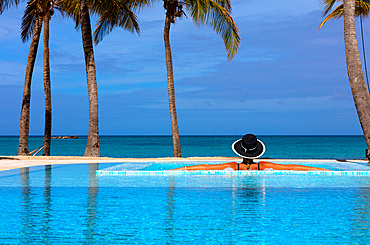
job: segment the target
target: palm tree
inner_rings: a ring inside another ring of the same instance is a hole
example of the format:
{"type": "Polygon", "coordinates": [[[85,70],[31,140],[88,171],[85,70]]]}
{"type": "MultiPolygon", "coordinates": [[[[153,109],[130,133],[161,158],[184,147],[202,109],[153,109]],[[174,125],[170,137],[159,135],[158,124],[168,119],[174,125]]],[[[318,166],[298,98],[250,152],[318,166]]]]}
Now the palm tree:
{"type": "MultiPolygon", "coordinates": [[[[184,14],[183,7],[189,12],[193,20],[197,25],[206,24],[211,26],[217,33],[222,35],[228,54],[229,61],[235,56],[240,44],[240,38],[238,33],[238,29],[230,14],[231,9],[230,0],[185,0],[181,2],[176,0],[163,0],[164,6],[167,12],[166,17],[164,33],[165,44],[168,85],[169,100],[172,128],[174,155],[176,157],[181,157],[181,149],[176,110],[175,103],[175,94],[173,76],[172,59],[169,38],[170,25],[174,22],[176,17],[180,17],[184,14]]],[[[159,0],[129,0],[124,4],[122,1],[112,0],[112,3],[107,5],[103,9],[97,10],[100,17],[97,27],[94,33],[94,39],[96,43],[102,40],[103,36],[111,31],[115,26],[119,26],[131,31],[139,31],[138,26],[135,25],[136,21],[136,17],[130,10],[134,11],[146,6],[150,6],[151,2],[159,0]]]]}
{"type": "MultiPolygon", "coordinates": [[[[346,56],[346,60],[349,79],[352,92],[359,119],[364,135],[369,150],[370,148],[370,97],[368,88],[363,74],[361,61],[359,55],[357,39],[355,29],[354,17],[368,16],[370,12],[370,0],[360,0],[362,1],[354,0],[340,0],[343,3],[336,7],[324,20],[320,25],[319,29],[329,20],[344,16],[344,32],[346,56]]],[[[325,7],[324,10],[324,15],[328,14],[338,0],[322,0],[325,7]]],[[[370,160],[370,153],[367,149],[366,157],[370,160]]]]}
{"type": "Polygon", "coordinates": [[[28,145],[29,127],[30,98],[31,94],[31,84],[32,76],[38,48],[42,25],[43,18],[42,13],[42,7],[39,1],[35,0],[28,3],[25,12],[22,22],[22,33],[21,31],[22,41],[24,42],[29,39],[32,33],[32,40],[30,46],[27,62],[25,79],[23,96],[21,112],[20,123],[19,144],[18,151],[18,155],[28,155],[29,153],[28,145]]]}
{"type": "Polygon", "coordinates": [[[87,145],[85,151],[84,156],[89,156],[100,157],[99,133],[98,120],[98,96],[96,74],[94,55],[93,48],[93,42],[92,38],[90,17],[87,0],[80,0],[80,21],[82,37],[85,59],[85,63],[86,69],[88,90],[89,104],[89,121],[88,134],[87,145]]]}
{"type": "MultiPolygon", "coordinates": [[[[365,79],[363,74],[361,62],[358,47],[357,39],[355,29],[355,22],[354,18],[355,14],[355,0],[344,0],[343,8],[344,24],[344,36],[345,44],[346,60],[349,80],[357,112],[361,126],[362,127],[368,148],[370,150],[370,96],[369,91],[366,85],[365,79]]],[[[369,153],[367,151],[367,157],[370,159],[369,153]]]]}
{"type": "MultiPolygon", "coordinates": [[[[337,2],[343,2],[343,0],[321,0],[321,1],[324,6],[324,15],[328,16],[323,20],[318,29],[321,29],[324,24],[328,21],[334,19],[338,19],[342,17],[343,15],[343,4],[338,5],[330,14],[328,14],[337,2]]],[[[368,16],[370,13],[370,0],[356,0],[355,3],[355,17],[364,16],[368,16]]]]}
{"type": "Polygon", "coordinates": [[[37,48],[41,32],[42,22],[44,22],[44,49],[43,53],[44,57],[44,80],[45,102],[45,120],[44,143],[43,155],[50,155],[51,129],[51,97],[50,76],[49,53],[49,21],[54,12],[54,2],[50,0],[33,0],[28,3],[22,23],[22,30],[21,35],[23,43],[28,40],[33,32],[33,38],[31,44],[29,58],[27,64],[24,94],[22,106],[20,125],[20,131],[18,155],[28,155],[29,118],[30,96],[30,88],[32,77],[33,69],[37,53],[37,48]]]}
{"type": "Polygon", "coordinates": [[[181,148],[177,118],[175,99],[175,93],[173,73],[173,66],[169,36],[171,24],[175,23],[175,18],[180,17],[185,14],[184,9],[191,15],[192,19],[198,26],[202,24],[210,25],[217,34],[221,34],[228,54],[228,60],[231,61],[236,54],[240,44],[240,40],[239,31],[233,19],[230,14],[231,10],[231,5],[230,0],[197,0],[199,1],[187,0],[182,1],[174,0],[163,0],[164,4],[163,5],[166,11],[166,16],[164,30],[164,38],[166,58],[168,89],[169,103],[172,128],[173,148],[175,157],[181,157],[181,148]]]}
{"type": "MultiPolygon", "coordinates": [[[[31,92],[30,90],[33,70],[37,52],[43,19],[45,24],[44,33],[44,78],[45,100],[45,123],[44,146],[44,150],[43,155],[50,155],[51,123],[51,107],[50,84],[49,52],[48,42],[49,38],[49,20],[54,11],[52,7],[54,1],[48,0],[34,0],[29,2],[28,3],[22,21],[22,31],[21,33],[22,41],[25,42],[32,36],[32,40],[29,53],[27,64],[24,90],[22,106],[20,122],[20,129],[19,142],[18,155],[28,155],[29,120],[30,98],[31,92]]],[[[16,0],[0,0],[0,13],[13,5],[17,5],[24,1],[16,0]]]]}
{"type": "MultiPolygon", "coordinates": [[[[80,0],[80,12],[79,16],[75,14],[75,18],[77,21],[80,17],[80,22],[84,48],[87,76],[89,91],[89,103],[90,107],[89,120],[89,133],[85,156],[100,156],[98,128],[98,101],[95,68],[90,20],[88,6],[86,0],[80,0]]],[[[108,33],[117,25],[133,32],[135,30],[139,33],[139,27],[137,23],[136,17],[131,10],[131,8],[137,8],[149,3],[149,0],[129,0],[125,1],[109,0],[101,0],[99,1],[92,1],[90,7],[92,12],[99,14],[98,26],[94,34],[94,36],[96,43],[102,40],[104,34],[108,33]]]]}
{"type": "Polygon", "coordinates": [[[134,30],[139,31],[136,17],[131,10],[131,7],[137,7],[148,3],[153,0],[128,0],[124,1],[118,0],[63,0],[61,5],[68,15],[74,18],[77,27],[81,27],[82,38],[84,51],[87,78],[89,102],[89,124],[87,145],[84,156],[100,156],[98,117],[98,97],[96,75],[91,28],[90,13],[99,15],[98,26],[94,34],[94,36],[96,43],[102,40],[103,36],[108,33],[117,25],[133,32],[134,30]]]}
{"type": "Polygon", "coordinates": [[[96,74],[91,28],[90,13],[89,8],[93,8],[94,6],[98,6],[100,2],[108,0],[64,0],[61,4],[66,13],[75,20],[76,26],[81,28],[82,39],[85,59],[89,103],[89,117],[88,136],[87,143],[84,156],[100,157],[99,133],[98,102],[98,96],[96,74]]]}
{"type": "Polygon", "coordinates": [[[45,116],[44,143],[43,156],[50,156],[51,131],[52,114],[51,99],[51,92],[50,69],[49,46],[49,23],[54,11],[53,5],[55,4],[51,1],[46,1],[45,8],[44,24],[43,47],[44,69],[44,83],[45,105],[45,116]]]}
{"type": "MultiPolygon", "coordinates": [[[[44,148],[43,155],[50,155],[51,123],[51,103],[50,82],[49,49],[48,45],[49,35],[49,24],[50,18],[53,12],[53,6],[54,2],[45,0],[33,0],[28,3],[22,23],[22,41],[28,40],[33,30],[32,40],[27,64],[23,100],[21,113],[18,155],[28,155],[29,116],[30,100],[30,88],[33,70],[39,41],[40,37],[43,19],[44,19],[46,28],[44,28],[44,79],[45,101],[45,125],[44,148]]],[[[67,10],[66,6],[72,7],[72,13],[79,16],[78,20],[81,20],[81,26],[85,55],[86,68],[88,84],[89,98],[89,129],[87,145],[85,152],[85,156],[100,156],[100,152],[98,130],[98,111],[97,90],[95,66],[92,44],[92,40],[90,19],[87,2],[86,0],[77,1],[75,0],[65,0],[58,2],[59,10],[67,10]]],[[[20,0],[0,1],[0,12],[14,4],[17,4],[20,0]]]]}

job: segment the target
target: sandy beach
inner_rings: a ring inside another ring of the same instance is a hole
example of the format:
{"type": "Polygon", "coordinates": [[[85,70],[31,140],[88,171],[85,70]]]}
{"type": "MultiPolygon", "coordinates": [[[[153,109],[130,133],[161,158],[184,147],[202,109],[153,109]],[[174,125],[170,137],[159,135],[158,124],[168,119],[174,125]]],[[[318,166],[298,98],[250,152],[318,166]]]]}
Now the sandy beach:
{"type": "MultiPolygon", "coordinates": [[[[15,169],[26,167],[38,166],[43,165],[66,164],[74,164],[78,163],[82,164],[93,163],[126,162],[164,162],[185,161],[183,162],[192,161],[223,161],[227,162],[236,161],[241,163],[242,159],[238,157],[199,157],[177,158],[172,157],[162,158],[121,158],[99,157],[89,157],[67,156],[0,156],[0,171],[15,169]]],[[[261,158],[260,160],[265,160],[277,162],[282,161],[307,162],[311,161],[332,162],[337,160],[331,159],[327,159],[323,160],[319,159],[265,159],[261,158]]],[[[367,163],[367,160],[346,160],[352,162],[367,163]]]]}

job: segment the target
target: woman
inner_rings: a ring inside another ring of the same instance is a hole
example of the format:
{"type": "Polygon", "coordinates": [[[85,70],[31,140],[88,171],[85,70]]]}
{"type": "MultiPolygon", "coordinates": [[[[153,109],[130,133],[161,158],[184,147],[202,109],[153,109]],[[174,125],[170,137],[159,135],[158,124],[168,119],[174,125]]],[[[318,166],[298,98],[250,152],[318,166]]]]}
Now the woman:
{"type": "Polygon", "coordinates": [[[302,165],[286,164],[277,164],[269,162],[263,161],[256,163],[253,162],[254,159],[258,158],[264,154],[265,150],[265,146],[262,141],[258,140],[256,136],[252,134],[246,134],[242,139],[238,140],[233,143],[232,148],[235,153],[243,158],[243,163],[238,163],[234,162],[212,165],[207,164],[201,165],[187,166],[179,168],[172,170],[238,170],[283,170],[306,171],[331,171],[323,168],[311,167],[302,165]]]}

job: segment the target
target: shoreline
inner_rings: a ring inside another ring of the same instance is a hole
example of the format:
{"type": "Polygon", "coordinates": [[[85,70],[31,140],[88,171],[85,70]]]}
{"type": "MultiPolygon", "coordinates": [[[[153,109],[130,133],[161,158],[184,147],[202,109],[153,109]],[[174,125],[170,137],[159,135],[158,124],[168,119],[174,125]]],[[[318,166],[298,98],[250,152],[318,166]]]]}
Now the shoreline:
{"type": "MultiPolygon", "coordinates": [[[[0,156],[0,171],[3,171],[28,167],[47,165],[68,164],[84,164],[93,163],[136,162],[164,162],[162,163],[177,161],[189,162],[192,161],[223,161],[227,162],[238,161],[242,161],[242,158],[238,157],[197,157],[177,158],[173,157],[157,158],[123,158],[101,157],[92,157],[70,156],[0,156]]],[[[311,162],[315,161],[326,162],[331,162],[335,161],[340,162],[346,161],[350,162],[367,163],[369,162],[366,160],[353,160],[345,159],[347,160],[327,159],[272,159],[260,158],[259,160],[263,161],[286,162],[311,162]]]]}

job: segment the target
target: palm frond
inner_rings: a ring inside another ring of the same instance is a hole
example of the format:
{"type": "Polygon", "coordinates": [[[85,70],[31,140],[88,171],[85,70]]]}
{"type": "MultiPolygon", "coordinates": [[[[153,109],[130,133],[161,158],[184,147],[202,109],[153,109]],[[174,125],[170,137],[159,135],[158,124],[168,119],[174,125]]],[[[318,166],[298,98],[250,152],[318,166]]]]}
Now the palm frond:
{"type": "Polygon", "coordinates": [[[209,5],[209,1],[207,0],[187,0],[185,5],[187,12],[189,12],[193,20],[198,26],[205,23],[207,17],[209,5]]]}
{"type": "Polygon", "coordinates": [[[115,26],[118,26],[133,33],[135,31],[140,34],[140,31],[136,16],[130,9],[127,5],[126,5],[110,9],[109,9],[100,14],[100,18],[98,20],[96,25],[97,27],[94,33],[94,41],[96,44],[102,41],[103,37],[111,32],[115,26]]]}
{"type": "Polygon", "coordinates": [[[227,11],[231,12],[231,1],[229,0],[214,0],[214,2],[218,4],[222,7],[226,9],[227,11]]]}
{"type": "Polygon", "coordinates": [[[225,48],[228,54],[227,56],[229,61],[233,59],[239,49],[241,40],[239,34],[239,30],[231,15],[229,10],[223,6],[228,7],[231,11],[230,0],[187,0],[185,7],[192,17],[193,21],[198,25],[204,24],[211,27],[216,33],[221,35],[225,45],[225,48]]]}
{"type": "Polygon", "coordinates": [[[78,29],[80,24],[80,1],[78,0],[62,0],[57,2],[56,7],[60,12],[65,14],[66,16],[71,18],[74,20],[75,24],[75,28],[78,29]]]}
{"type": "Polygon", "coordinates": [[[23,0],[0,0],[0,14],[2,14],[4,10],[11,8],[13,5],[16,6],[21,2],[25,1],[23,0]]]}
{"type": "Polygon", "coordinates": [[[360,1],[356,1],[355,10],[355,16],[357,17],[361,15],[366,17],[369,16],[370,12],[370,0],[365,0],[360,1]]]}
{"type": "Polygon", "coordinates": [[[134,12],[138,12],[144,8],[144,7],[148,7],[152,6],[153,3],[159,1],[157,0],[90,0],[89,3],[89,8],[92,14],[98,14],[105,10],[106,10],[112,7],[112,6],[119,7],[123,5],[129,6],[131,11],[134,12]]]}
{"type": "Polygon", "coordinates": [[[324,12],[323,14],[324,16],[328,14],[331,10],[335,4],[336,3],[340,1],[343,2],[343,0],[321,0],[321,5],[325,6],[324,7],[324,12]]]}
{"type": "MultiPolygon", "coordinates": [[[[370,0],[358,0],[356,1],[355,2],[355,17],[364,16],[369,16],[370,12],[370,0]]],[[[334,19],[338,19],[342,17],[343,15],[343,4],[341,4],[326,17],[319,26],[318,29],[321,29],[324,24],[328,21],[334,19]]],[[[331,0],[326,0],[329,1],[331,0]]]]}
{"type": "Polygon", "coordinates": [[[37,2],[36,0],[32,0],[34,1],[28,3],[24,12],[24,16],[22,17],[21,32],[21,36],[22,42],[26,42],[27,41],[32,37],[33,31],[34,30],[37,16],[37,2]]]}
{"type": "MultiPolygon", "coordinates": [[[[105,35],[109,34],[115,26],[121,27],[131,32],[135,32],[139,33],[140,31],[138,22],[137,17],[134,13],[139,11],[146,6],[151,6],[152,3],[159,0],[88,0],[89,10],[90,14],[99,16],[94,33],[94,40],[96,44],[100,42],[105,35]]],[[[73,18],[76,24],[76,29],[79,28],[80,22],[80,5],[79,0],[61,0],[57,6],[61,10],[69,17],[73,18]]]]}
{"type": "Polygon", "coordinates": [[[94,42],[97,44],[117,26],[129,31],[132,33],[136,31],[140,35],[140,30],[137,17],[134,12],[139,10],[146,6],[150,6],[153,0],[100,0],[99,4],[92,4],[92,12],[98,14],[100,17],[97,22],[96,27],[97,27],[94,33],[94,42]]]}
{"type": "Polygon", "coordinates": [[[333,19],[337,19],[343,16],[343,5],[344,4],[340,5],[325,18],[319,26],[318,29],[321,29],[324,24],[328,21],[333,19]]]}

